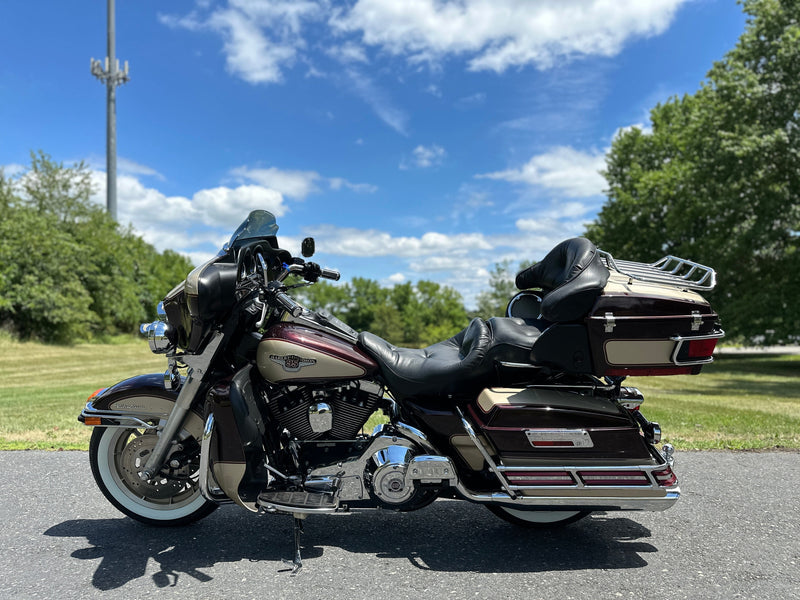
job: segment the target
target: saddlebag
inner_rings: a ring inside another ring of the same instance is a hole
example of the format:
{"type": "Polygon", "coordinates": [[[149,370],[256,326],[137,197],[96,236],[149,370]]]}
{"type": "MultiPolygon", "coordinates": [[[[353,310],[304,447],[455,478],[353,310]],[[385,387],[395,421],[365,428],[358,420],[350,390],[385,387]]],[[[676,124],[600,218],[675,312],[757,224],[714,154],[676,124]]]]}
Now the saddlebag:
{"type": "Polygon", "coordinates": [[[468,409],[471,418],[496,450],[504,465],[511,465],[517,460],[527,464],[532,460],[541,461],[554,460],[560,462],[601,460],[622,463],[628,460],[646,463],[653,458],[636,422],[628,411],[613,400],[594,395],[588,390],[568,390],[534,386],[523,388],[485,388],[468,409]]]}

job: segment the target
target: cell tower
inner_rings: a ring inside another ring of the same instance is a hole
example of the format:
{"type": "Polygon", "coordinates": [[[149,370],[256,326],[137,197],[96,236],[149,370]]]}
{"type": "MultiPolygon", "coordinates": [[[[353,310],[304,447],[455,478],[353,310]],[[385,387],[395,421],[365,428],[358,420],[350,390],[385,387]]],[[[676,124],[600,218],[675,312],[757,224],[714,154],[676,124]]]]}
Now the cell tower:
{"type": "Polygon", "coordinates": [[[91,73],[107,86],[107,210],[113,219],[117,221],[116,180],[116,87],[130,80],[128,62],[124,61],[124,69],[120,70],[119,62],[115,57],[115,15],[114,0],[108,0],[107,4],[108,8],[107,27],[108,32],[107,53],[104,64],[99,60],[91,59],[90,67],[91,73]]]}

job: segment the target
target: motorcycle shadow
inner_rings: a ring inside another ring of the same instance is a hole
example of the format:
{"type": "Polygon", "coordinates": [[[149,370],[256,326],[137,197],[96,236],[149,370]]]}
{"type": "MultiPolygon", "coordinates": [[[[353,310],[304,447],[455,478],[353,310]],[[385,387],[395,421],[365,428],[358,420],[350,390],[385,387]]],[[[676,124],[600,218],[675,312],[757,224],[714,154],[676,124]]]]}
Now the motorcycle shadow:
{"type": "MultiPolygon", "coordinates": [[[[651,535],[648,529],[633,520],[596,514],[563,528],[551,530],[529,530],[507,524],[482,507],[459,501],[440,500],[425,509],[412,513],[373,511],[349,515],[311,516],[306,520],[302,546],[303,561],[308,569],[330,548],[356,554],[372,555],[380,559],[406,559],[417,569],[447,572],[502,573],[641,568],[648,564],[641,555],[658,551],[652,544],[641,541],[651,535]]],[[[43,534],[56,537],[85,538],[89,545],[73,552],[71,557],[82,560],[101,560],[92,577],[92,585],[98,590],[111,590],[144,576],[151,558],[161,569],[151,577],[156,587],[175,586],[182,574],[201,582],[211,581],[214,577],[202,571],[224,562],[255,561],[278,561],[292,556],[292,521],[289,517],[275,516],[256,517],[233,507],[223,507],[201,522],[182,528],[162,528],[148,527],[126,518],[69,520],[51,527],[43,534]]]]}
{"type": "Polygon", "coordinates": [[[328,527],[319,519],[310,522],[306,530],[315,544],[336,546],[353,553],[373,554],[379,558],[406,558],[418,569],[446,572],[513,573],[599,569],[618,569],[641,568],[648,564],[641,555],[658,551],[656,547],[640,540],[651,537],[651,531],[634,520],[597,513],[570,525],[552,529],[526,529],[504,522],[483,507],[461,501],[440,501],[416,513],[399,513],[387,511],[356,516],[350,524],[328,527]]]}

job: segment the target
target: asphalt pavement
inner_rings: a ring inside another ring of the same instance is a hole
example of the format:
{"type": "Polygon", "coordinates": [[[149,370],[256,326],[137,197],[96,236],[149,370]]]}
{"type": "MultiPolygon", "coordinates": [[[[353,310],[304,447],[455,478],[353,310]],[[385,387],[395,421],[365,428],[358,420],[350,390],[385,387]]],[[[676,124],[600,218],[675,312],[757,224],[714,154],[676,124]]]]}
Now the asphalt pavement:
{"type": "Polygon", "coordinates": [[[119,514],[93,485],[86,452],[0,452],[0,599],[49,598],[241,598],[366,599],[507,598],[524,600],[586,598],[730,599],[737,598],[800,599],[800,501],[796,490],[800,477],[800,453],[678,453],[677,468],[684,495],[675,507],[659,514],[638,512],[597,514],[557,531],[524,531],[502,522],[483,507],[459,501],[439,501],[416,513],[371,512],[308,518],[303,539],[304,569],[291,578],[280,560],[292,554],[291,518],[283,516],[256,516],[234,506],[224,506],[199,523],[182,528],[162,529],[143,526],[119,514]]]}

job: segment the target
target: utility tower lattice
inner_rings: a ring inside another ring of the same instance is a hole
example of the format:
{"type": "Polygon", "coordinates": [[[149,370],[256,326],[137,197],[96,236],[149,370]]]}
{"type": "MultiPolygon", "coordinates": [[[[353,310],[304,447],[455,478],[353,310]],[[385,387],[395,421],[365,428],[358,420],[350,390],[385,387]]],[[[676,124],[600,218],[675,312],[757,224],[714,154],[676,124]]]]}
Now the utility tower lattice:
{"type": "Polygon", "coordinates": [[[119,63],[115,56],[114,0],[108,0],[108,32],[107,55],[103,64],[100,60],[91,59],[90,66],[91,73],[107,86],[107,209],[113,219],[117,221],[116,182],[116,87],[129,81],[129,66],[127,61],[124,62],[124,69],[120,70],[119,63]]]}

